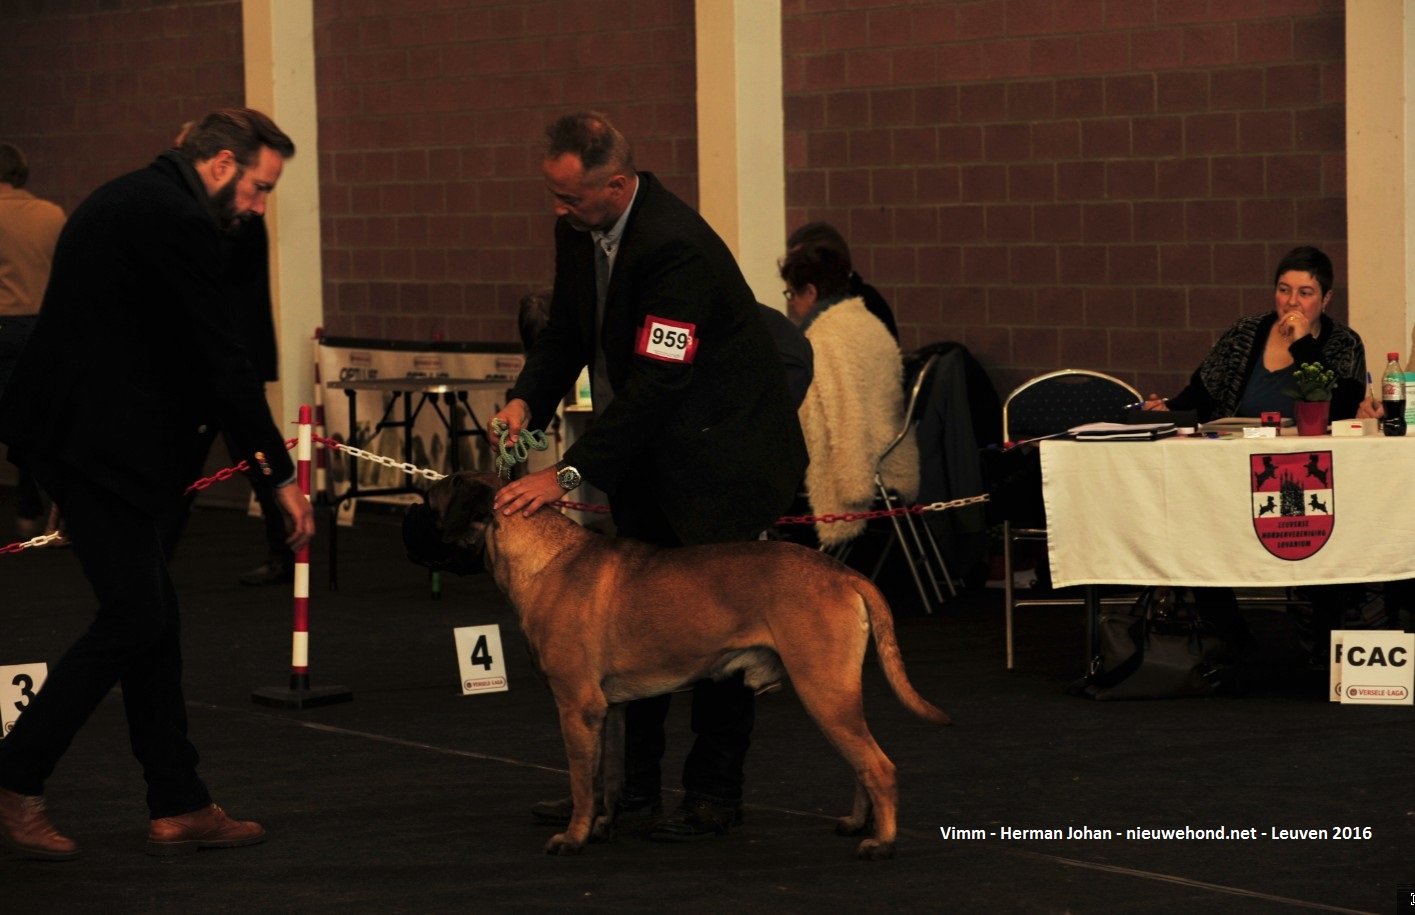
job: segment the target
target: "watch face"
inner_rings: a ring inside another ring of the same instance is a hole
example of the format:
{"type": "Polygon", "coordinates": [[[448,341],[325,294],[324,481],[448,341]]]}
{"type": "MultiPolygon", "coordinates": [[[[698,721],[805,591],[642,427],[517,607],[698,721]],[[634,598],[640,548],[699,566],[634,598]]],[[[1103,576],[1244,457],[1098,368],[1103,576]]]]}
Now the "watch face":
{"type": "Polygon", "coordinates": [[[578,471],[573,467],[567,466],[559,470],[556,475],[557,481],[563,490],[568,492],[578,487],[581,483],[581,477],[578,471]]]}

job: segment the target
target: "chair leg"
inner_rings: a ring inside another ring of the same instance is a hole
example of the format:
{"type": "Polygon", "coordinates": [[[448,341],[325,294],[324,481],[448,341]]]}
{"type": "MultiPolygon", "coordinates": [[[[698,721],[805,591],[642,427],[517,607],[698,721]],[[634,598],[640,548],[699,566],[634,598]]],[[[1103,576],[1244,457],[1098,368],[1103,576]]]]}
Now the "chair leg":
{"type": "MultiPolygon", "coordinates": [[[[900,537],[900,547],[916,576],[917,572],[913,568],[916,562],[923,565],[937,602],[941,607],[945,599],[933,567],[929,562],[917,525],[921,522],[912,514],[890,516],[897,532],[907,526],[912,542],[912,550],[909,542],[900,537]],[[902,524],[897,520],[903,518],[902,524]]],[[[876,491],[885,508],[892,510],[901,506],[902,502],[892,496],[877,473],[875,480],[876,491]]],[[[950,591],[956,596],[951,580],[949,579],[950,591]]],[[[944,573],[947,578],[946,568],[944,573]]]]}
{"type": "Polygon", "coordinates": [[[1013,573],[1013,542],[1010,521],[1003,521],[1004,595],[1005,637],[1005,651],[1006,669],[1011,671],[1014,667],[1013,620],[1014,596],[1013,573]]]}
{"type": "Polygon", "coordinates": [[[948,569],[926,517],[918,518],[918,523],[922,528],[938,570],[942,576],[951,596],[956,597],[958,593],[952,576],[948,569]]]}
{"type": "Polygon", "coordinates": [[[909,532],[913,545],[916,560],[923,568],[938,603],[942,605],[945,599],[934,566],[930,561],[924,547],[924,538],[920,536],[919,529],[923,524],[921,520],[912,515],[902,515],[902,524],[909,532]]]}
{"type": "Polygon", "coordinates": [[[910,553],[908,544],[904,537],[903,529],[897,515],[891,515],[890,520],[894,530],[895,537],[899,542],[901,550],[922,601],[924,613],[929,614],[933,613],[933,603],[928,594],[914,558],[910,553]]]}

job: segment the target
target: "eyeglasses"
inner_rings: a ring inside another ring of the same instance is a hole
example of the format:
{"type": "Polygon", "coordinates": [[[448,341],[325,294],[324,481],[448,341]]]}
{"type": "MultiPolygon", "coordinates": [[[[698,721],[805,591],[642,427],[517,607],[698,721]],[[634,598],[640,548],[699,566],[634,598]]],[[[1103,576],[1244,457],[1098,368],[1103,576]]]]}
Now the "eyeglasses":
{"type": "Polygon", "coordinates": [[[782,290],[782,294],[787,301],[789,301],[794,298],[795,294],[791,289],[787,288],[782,290]]]}

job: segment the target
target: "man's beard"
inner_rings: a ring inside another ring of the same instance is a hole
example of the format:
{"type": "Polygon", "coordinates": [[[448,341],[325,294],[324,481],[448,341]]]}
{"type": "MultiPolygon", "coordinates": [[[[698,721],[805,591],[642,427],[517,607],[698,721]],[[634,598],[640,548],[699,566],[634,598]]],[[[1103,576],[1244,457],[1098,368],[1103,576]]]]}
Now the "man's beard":
{"type": "Polygon", "coordinates": [[[236,187],[245,169],[238,169],[233,178],[211,195],[210,202],[222,229],[229,230],[235,228],[242,220],[236,211],[235,198],[236,187]]]}

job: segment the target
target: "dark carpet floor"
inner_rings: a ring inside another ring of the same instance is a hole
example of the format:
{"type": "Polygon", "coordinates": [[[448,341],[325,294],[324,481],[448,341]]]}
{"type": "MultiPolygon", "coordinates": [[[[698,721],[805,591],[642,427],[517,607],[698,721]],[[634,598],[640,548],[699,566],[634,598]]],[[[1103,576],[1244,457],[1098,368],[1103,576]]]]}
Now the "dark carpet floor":
{"type": "MultiPolygon", "coordinates": [[[[256,705],[251,691],[288,683],[291,601],[284,588],[240,588],[235,577],[261,560],[259,523],[231,510],[198,510],[173,567],[182,597],[190,727],[216,800],[238,817],[259,819],[270,833],[265,845],[164,860],[142,854],[146,823],[140,772],[128,751],[120,696],[111,695],[84,729],[47,787],[52,818],[84,848],[76,862],[39,864],[0,854],[0,904],[6,912],[488,912],[574,911],[791,912],[1250,912],[1410,910],[1397,885],[1415,883],[1415,713],[1409,708],[1347,708],[1324,701],[1324,680],[1306,671],[1291,622],[1277,611],[1247,611],[1260,644],[1252,659],[1252,690],[1244,697],[1098,704],[1066,693],[1083,664],[1082,623],[1077,610],[1031,610],[1020,615],[1018,670],[1004,671],[1000,592],[969,591],[935,616],[912,615],[908,589],[895,589],[903,654],[915,686],[954,717],[954,727],[938,729],[912,718],[893,700],[871,656],[864,673],[872,730],[900,771],[899,855],[886,863],[854,860],[855,840],[833,835],[832,819],[849,811],[852,787],[849,773],[788,690],[760,699],[746,798],[746,825],[725,839],[668,846],[629,835],[566,859],[540,852],[549,831],[532,824],[528,807],[567,789],[554,703],[533,670],[513,616],[487,579],[448,579],[440,600],[430,600],[425,573],[406,562],[394,522],[369,514],[340,535],[340,590],[328,591],[324,548],[315,551],[311,613],[313,684],[346,686],[354,701],[297,712],[256,705]],[[462,697],[453,643],[455,626],[500,624],[511,687],[506,693],[462,697]],[[1127,829],[1254,829],[1251,840],[1127,838],[1127,829]],[[1273,830],[1327,830],[1327,838],[1273,839],[1273,830]],[[1067,838],[1071,829],[1093,831],[1109,838],[1067,838]],[[1057,838],[1006,830],[1058,830],[1057,838]]],[[[0,556],[0,665],[54,660],[87,623],[92,600],[70,550],[47,549],[0,556]]],[[[688,742],[687,701],[678,701],[671,720],[668,774],[678,771],[688,742]]],[[[0,520],[11,515],[9,490],[0,489],[0,520]]]]}

